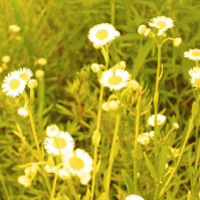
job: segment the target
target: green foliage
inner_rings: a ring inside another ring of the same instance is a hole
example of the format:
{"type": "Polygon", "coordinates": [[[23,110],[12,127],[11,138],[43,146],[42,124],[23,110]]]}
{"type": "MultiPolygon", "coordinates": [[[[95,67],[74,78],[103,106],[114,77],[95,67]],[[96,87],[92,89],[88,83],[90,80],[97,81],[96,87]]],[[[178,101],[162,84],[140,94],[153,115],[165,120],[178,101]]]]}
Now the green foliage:
{"type": "MultiPolygon", "coordinates": [[[[46,135],[46,127],[51,124],[57,124],[61,130],[69,132],[75,140],[77,148],[85,149],[93,158],[94,147],[92,141],[92,137],[96,128],[100,87],[97,77],[90,69],[92,63],[105,64],[100,50],[94,49],[88,38],[88,32],[90,28],[99,23],[111,22],[121,34],[110,46],[110,68],[122,60],[126,61],[127,69],[133,78],[137,80],[143,88],[142,96],[139,134],[153,130],[147,123],[149,116],[154,113],[152,101],[155,90],[155,82],[157,62],[157,50],[155,42],[149,38],[141,36],[137,33],[137,29],[140,24],[147,24],[151,18],[161,15],[165,15],[174,19],[175,27],[168,32],[173,37],[180,37],[184,40],[180,47],[173,47],[171,40],[162,47],[162,62],[164,69],[159,91],[159,112],[167,115],[167,122],[159,131],[159,141],[156,161],[154,157],[155,152],[154,139],[150,137],[150,143],[146,145],[138,144],[137,150],[134,149],[135,135],[136,108],[138,93],[134,91],[129,91],[125,93],[122,99],[121,119],[114,157],[115,158],[112,171],[110,191],[110,199],[122,199],[135,192],[134,185],[134,161],[137,161],[138,177],[138,194],[149,200],[153,199],[155,188],[162,189],[175,166],[178,158],[172,149],[180,149],[183,144],[191,115],[196,117],[193,131],[191,133],[177,171],[165,191],[165,195],[158,200],[166,199],[171,200],[176,199],[183,200],[188,199],[195,200],[199,198],[200,156],[199,123],[199,103],[196,93],[190,85],[188,71],[195,63],[183,57],[184,51],[200,47],[200,26],[199,22],[200,14],[199,0],[169,0],[165,1],[157,0],[127,0],[123,1],[117,0],[85,0],[37,0],[33,1],[19,0],[0,0],[0,43],[0,58],[8,54],[12,60],[6,65],[1,61],[1,86],[5,77],[10,71],[25,67],[30,68],[34,73],[41,68],[45,74],[35,91],[34,105],[32,105],[34,121],[41,149],[46,135]],[[11,34],[8,27],[12,24],[16,24],[22,28],[18,34],[11,34]],[[37,64],[37,58],[47,58],[47,65],[41,66],[37,64]],[[174,122],[178,122],[180,129],[171,131],[174,122]],[[169,138],[163,139],[170,131],[169,138]]],[[[24,174],[24,169],[32,163],[39,162],[29,120],[16,114],[18,109],[24,105],[24,97],[8,98],[0,89],[1,106],[0,106],[0,200],[44,200],[49,199],[49,193],[43,177],[41,168],[34,179],[31,186],[26,188],[18,183],[18,177],[24,174]]],[[[115,124],[116,111],[106,112],[102,112],[100,132],[101,136],[96,171],[95,199],[103,200],[107,198],[104,187],[115,124]]],[[[74,199],[73,193],[67,184],[66,180],[58,179],[55,194],[56,200],[70,200],[74,199]]],[[[89,200],[91,193],[91,180],[87,186],[81,185],[78,178],[74,177],[73,182],[77,192],[83,200],[89,200]]],[[[103,101],[107,101],[111,92],[106,87],[103,101]]],[[[47,177],[52,188],[54,179],[52,174],[48,174],[47,177]]],[[[44,166],[48,160],[46,152],[42,150],[44,166]]],[[[56,164],[59,160],[55,159],[56,164]]],[[[114,94],[119,97],[118,93],[114,94]]]]}

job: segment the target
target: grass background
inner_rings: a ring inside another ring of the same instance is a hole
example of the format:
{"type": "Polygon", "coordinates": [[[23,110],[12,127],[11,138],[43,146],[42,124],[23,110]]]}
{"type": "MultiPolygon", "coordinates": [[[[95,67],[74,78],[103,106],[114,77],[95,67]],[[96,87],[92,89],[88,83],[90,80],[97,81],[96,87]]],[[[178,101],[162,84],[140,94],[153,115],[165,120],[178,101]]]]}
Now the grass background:
{"type": "MultiPolygon", "coordinates": [[[[175,26],[169,33],[172,37],[181,37],[183,41],[181,47],[176,48],[169,42],[165,44],[162,53],[162,61],[164,65],[164,74],[160,87],[160,109],[168,118],[168,124],[163,132],[167,132],[174,121],[179,122],[180,128],[169,142],[175,147],[180,145],[187,127],[192,102],[194,98],[192,89],[189,80],[188,70],[195,64],[183,57],[183,52],[192,48],[199,48],[200,23],[200,5],[198,0],[151,0],[147,1],[141,0],[90,0],[86,1],[80,0],[0,0],[0,57],[8,55],[12,58],[8,66],[0,75],[2,81],[9,71],[23,67],[28,67],[34,72],[38,69],[43,69],[45,73],[45,89],[40,82],[35,103],[35,119],[40,141],[44,139],[46,126],[52,123],[57,124],[61,129],[66,130],[72,134],[78,146],[86,150],[92,155],[93,149],[91,142],[91,137],[95,128],[98,99],[98,82],[95,75],[90,70],[90,64],[94,62],[103,63],[103,59],[99,50],[95,50],[87,37],[89,29],[98,23],[111,22],[122,35],[112,44],[110,53],[111,61],[111,66],[122,60],[126,61],[128,70],[136,80],[146,86],[149,90],[143,101],[143,108],[146,113],[142,118],[143,122],[142,130],[150,129],[146,125],[146,119],[152,112],[150,103],[144,106],[153,97],[157,57],[155,44],[153,40],[138,35],[137,28],[140,24],[146,24],[151,18],[161,15],[169,16],[174,20],[175,26]],[[21,27],[20,40],[13,39],[7,28],[12,24],[16,24],[21,27]],[[34,65],[35,60],[41,57],[47,58],[48,62],[47,66],[41,67],[34,65]]],[[[37,200],[48,199],[48,194],[42,182],[42,176],[38,174],[33,187],[26,189],[17,182],[17,177],[23,174],[23,170],[16,166],[35,161],[30,152],[21,142],[16,133],[22,131],[28,142],[34,148],[29,121],[23,119],[16,114],[19,107],[23,106],[23,99],[19,98],[14,99],[6,97],[0,90],[1,103],[0,108],[0,200],[24,200],[33,199],[37,200]]],[[[134,108],[131,114],[124,114],[120,134],[120,150],[113,169],[112,190],[113,199],[123,199],[128,194],[121,171],[122,167],[131,176],[133,163],[131,153],[133,147],[134,133],[134,108]]],[[[196,158],[194,153],[195,139],[193,132],[181,163],[181,166],[166,199],[185,199],[189,189],[194,194],[193,199],[197,199],[200,170],[196,175],[191,167],[196,158]]],[[[109,155],[110,142],[112,138],[112,131],[114,124],[113,114],[104,113],[102,123],[102,143],[100,151],[102,158],[102,164],[97,181],[99,188],[96,192],[96,197],[102,193],[102,173],[107,165],[106,161],[109,155]]],[[[153,191],[151,178],[146,168],[142,169],[143,175],[140,181],[141,190],[150,200],[153,191]]],[[[59,180],[57,191],[68,194],[66,184],[59,180]]],[[[82,194],[86,193],[86,188],[77,184],[77,190],[82,194]]],[[[141,150],[148,152],[148,148],[141,150]]]]}

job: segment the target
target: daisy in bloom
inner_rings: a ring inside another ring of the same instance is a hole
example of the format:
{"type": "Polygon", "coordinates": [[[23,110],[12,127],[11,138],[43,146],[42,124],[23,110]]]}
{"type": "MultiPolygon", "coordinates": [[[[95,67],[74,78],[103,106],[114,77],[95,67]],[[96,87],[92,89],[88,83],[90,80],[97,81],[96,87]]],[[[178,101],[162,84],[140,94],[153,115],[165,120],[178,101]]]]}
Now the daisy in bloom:
{"type": "Polygon", "coordinates": [[[174,25],[173,23],[175,22],[170,18],[163,16],[158,16],[158,17],[151,19],[150,23],[149,21],[149,26],[157,28],[159,31],[158,30],[158,35],[162,35],[166,30],[173,27],[174,25]]]}
{"type": "MultiPolygon", "coordinates": [[[[157,116],[157,125],[159,126],[163,124],[166,120],[166,116],[159,114],[157,116]]],[[[148,120],[148,124],[154,127],[155,125],[155,115],[153,115],[149,117],[148,120]]]]}
{"type": "Polygon", "coordinates": [[[143,200],[145,199],[140,196],[136,195],[130,195],[126,197],[125,200],[143,200]]]}
{"type": "Polygon", "coordinates": [[[190,68],[189,73],[191,77],[191,82],[194,87],[199,88],[200,88],[200,68],[199,67],[195,67],[191,69],[190,68]]]}
{"type": "Polygon", "coordinates": [[[55,137],[46,137],[44,141],[44,147],[48,154],[58,155],[63,154],[67,152],[67,153],[73,151],[74,145],[74,141],[70,134],[68,132],[64,132],[60,131],[55,137]]]}
{"type": "Polygon", "coordinates": [[[200,49],[191,49],[188,51],[184,52],[184,57],[189,58],[191,60],[192,60],[196,61],[197,59],[197,61],[200,60],[200,49]]]}
{"type": "Polygon", "coordinates": [[[19,76],[18,72],[16,71],[9,73],[5,78],[3,82],[5,82],[2,85],[3,92],[5,92],[7,96],[10,96],[14,98],[20,94],[23,93],[24,90],[26,85],[26,81],[22,80],[19,76]]]}
{"type": "Polygon", "coordinates": [[[121,34],[110,24],[108,23],[101,23],[103,24],[99,24],[91,28],[88,35],[89,40],[96,46],[98,46],[100,47],[108,43],[113,40],[121,34]]]}
{"type": "Polygon", "coordinates": [[[71,174],[76,175],[80,177],[84,174],[89,173],[92,171],[93,160],[92,159],[89,155],[89,154],[84,151],[85,150],[79,149],[74,150],[76,151],[69,153],[71,154],[65,154],[63,158],[64,160],[64,162],[63,163],[65,168],[68,169],[71,174]]]}
{"type": "Polygon", "coordinates": [[[31,77],[33,74],[31,70],[26,68],[22,68],[17,71],[15,72],[18,72],[19,76],[19,78],[20,78],[25,81],[29,81],[31,77]]]}
{"type": "Polygon", "coordinates": [[[102,78],[101,76],[100,83],[105,87],[111,88],[109,89],[112,90],[118,90],[122,88],[127,86],[129,78],[130,78],[130,73],[129,75],[128,71],[121,69],[117,69],[115,70],[111,69],[106,71],[105,70],[102,74],[102,78]]]}

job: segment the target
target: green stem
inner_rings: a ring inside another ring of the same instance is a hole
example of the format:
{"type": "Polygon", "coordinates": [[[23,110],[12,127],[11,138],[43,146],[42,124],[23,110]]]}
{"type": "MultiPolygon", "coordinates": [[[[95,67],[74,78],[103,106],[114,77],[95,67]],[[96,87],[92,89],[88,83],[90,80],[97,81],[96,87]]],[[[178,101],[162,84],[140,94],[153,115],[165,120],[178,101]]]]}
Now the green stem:
{"type": "MultiPolygon", "coordinates": [[[[93,200],[94,196],[95,185],[96,179],[97,168],[98,150],[99,142],[95,142],[94,145],[93,163],[92,183],[91,190],[91,200],[93,200]]],[[[97,125],[96,129],[95,131],[99,132],[99,137],[101,136],[100,129],[101,121],[102,109],[102,105],[104,90],[104,88],[101,84],[100,88],[99,101],[98,108],[97,125]]],[[[109,61],[109,50],[107,45],[106,45],[101,48],[101,51],[104,58],[106,69],[106,70],[108,69],[109,61]]]]}
{"type": "Polygon", "coordinates": [[[54,200],[54,197],[56,186],[57,181],[58,177],[58,172],[56,172],[54,177],[53,186],[52,187],[50,200],[54,200]]]}
{"type": "MultiPolygon", "coordinates": [[[[141,105],[142,93],[140,89],[139,88],[138,95],[138,100],[136,108],[136,116],[135,131],[135,139],[134,148],[135,152],[137,152],[138,140],[139,131],[140,123],[140,119],[141,105]]],[[[137,166],[137,160],[134,160],[134,190],[136,195],[138,191],[137,183],[138,185],[137,181],[138,183],[137,176],[138,169],[137,166]]]]}
{"type": "Polygon", "coordinates": [[[159,198],[160,197],[164,194],[166,188],[171,181],[172,177],[173,178],[176,171],[179,165],[183,154],[185,149],[186,144],[189,138],[191,132],[193,128],[193,126],[194,116],[192,116],[189,122],[189,124],[188,131],[187,131],[185,139],[182,147],[180,153],[178,160],[174,168],[173,169],[173,170],[165,184],[161,190],[159,194],[159,198]]]}
{"type": "Polygon", "coordinates": [[[158,109],[159,93],[159,83],[161,78],[160,74],[161,64],[161,48],[162,46],[158,44],[157,43],[158,51],[158,61],[157,65],[156,82],[155,90],[154,99],[154,114],[155,118],[154,125],[154,130],[155,146],[155,156],[157,152],[157,150],[158,146],[157,148],[158,132],[158,126],[157,121],[158,109]]]}
{"type": "Polygon", "coordinates": [[[68,180],[67,178],[68,185],[73,196],[74,196],[75,200],[79,200],[80,199],[76,191],[72,182],[70,178],[68,180]]]}
{"type": "Polygon", "coordinates": [[[121,119],[120,113],[117,113],[115,127],[113,139],[112,144],[109,160],[108,168],[107,170],[106,181],[105,190],[107,198],[109,199],[110,184],[111,178],[112,169],[114,161],[116,147],[117,141],[118,131],[119,133],[120,117],[121,119]]]}
{"type": "MultiPolygon", "coordinates": [[[[30,104],[30,102],[26,93],[24,91],[23,95],[25,99],[27,106],[27,108],[29,115],[30,122],[31,126],[32,134],[34,139],[38,154],[40,162],[41,160],[42,162],[42,155],[41,150],[40,148],[38,139],[35,126],[34,120],[32,112],[32,108],[30,104]]],[[[47,180],[47,175],[44,169],[44,167],[42,164],[42,170],[43,174],[46,184],[48,190],[51,194],[51,189],[48,179],[47,180]]]]}
{"type": "MultiPolygon", "coordinates": [[[[93,169],[92,178],[91,195],[91,200],[93,200],[94,196],[94,192],[96,179],[97,167],[97,161],[98,149],[99,143],[96,143],[95,141],[94,146],[93,163],[93,169]]],[[[102,112],[102,107],[101,109],[103,98],[104,88],[105,87],[101,86],[100,91],[99,100],[98,111],[97,122],[97,126],[96,131],[99,131],[100,129],[101,118],[102,112]]]]}

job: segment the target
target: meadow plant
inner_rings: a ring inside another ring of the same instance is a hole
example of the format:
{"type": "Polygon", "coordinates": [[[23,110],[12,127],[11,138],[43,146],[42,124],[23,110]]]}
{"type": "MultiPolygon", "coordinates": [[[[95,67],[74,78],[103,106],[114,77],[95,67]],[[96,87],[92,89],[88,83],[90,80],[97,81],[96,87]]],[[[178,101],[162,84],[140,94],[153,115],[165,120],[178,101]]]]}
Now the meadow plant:
{"type": "MultiPolygon", "coordinates": [[[[114,199],[135,200],[165,200],[179,199],[196,200],[200,198],[199,187],[200,167],[200,140],[199,135],[200,115],[200,69],[199,65],[200,55],[200,50],[196,48],[185,51],[184,56],[194,62],[193,67],[187,71],[195,101],[192,104],[190,117],[184,128],[178,116],[170,116],[171,113],[161,100],[164,93],[161,87],[163,81],[167,79],[164,72],[164,57],[162,51],[167,41],[172,41],[169,47],[179,47],[183,42],[180,36],[174,37],[168,36],[169,31],[174,29],[177,23],[171,18],[164,16],[155,17],[149,20],[148,25],[142,24],[137,29],[138,38],[152,39],[157,48],[157,66],[155,79],[154,90],[141,78],[136,77],[131,68],[128,60],[121,59],[119,55],[123,56],[123,51],[117,55],[119,43],[123,41],[123,27],[117,26],[120,31],[114,26],[115,18],[114,12],[115,8],[115,1],[111,2],[112,23],[103,23],[95,25],[88,30],[88,39],[95,51],[91,50],[97,57],[95,61],[91,58],[91,64],[85,65],[64,83],[60,71],[60,77],[50,76],[52,68],[48,69],[52,64],[52,59],[48,55],[42,54],[31,56],[31,68],[21,68],[12,70],[11,66],[15,58],[7,55],[2,56],[1,73],[6,73],[2,85],[2,92],[14,102],[12,110],[17,117],[9,120],[16,120],[12,133],[20,142],[19,149],[12,152],[23,159],[23,152],[28,157],[17,162],[17,177],[14,182],[23,187],[16,198],[9,197],[9,190],[2,173],[3,166],[0,165],[0,178],[2,198],[12,199],[59,200],[110,200],[114,199]],[[65,87],[59,87],[58,91],[63,91],[61,96],[52,92],[58,84],[65,87]],[[45,99],[48,95],[56,102],[52,102],[45,99]],[[50,86],[50,82],[58,82],[50,86]],[[153,113],[150,112],[153,106],[153,113]],[[180,137],[177,132],[181,132],[180,137]]],[[[11,24],[8,28],[8,38],[14,42],[25,41],[29,53],[34,50],[29,47],[30,43],[24,31],[25,27],[11,24]]],[[[87,39],[86,34],[83,41],[87,39]]],[[[5,104],[10,100],[6,99],[5,104]]],[[[64,51],[61,47],[60,52],[64,51]]]]}

